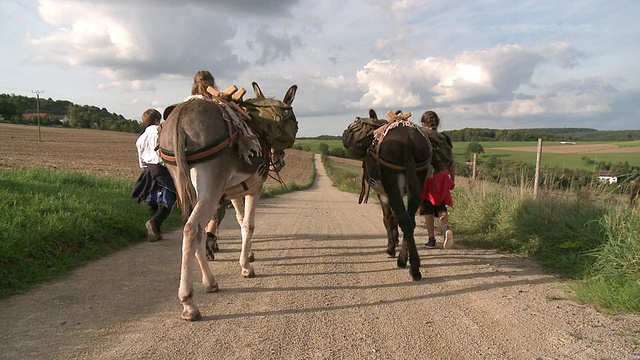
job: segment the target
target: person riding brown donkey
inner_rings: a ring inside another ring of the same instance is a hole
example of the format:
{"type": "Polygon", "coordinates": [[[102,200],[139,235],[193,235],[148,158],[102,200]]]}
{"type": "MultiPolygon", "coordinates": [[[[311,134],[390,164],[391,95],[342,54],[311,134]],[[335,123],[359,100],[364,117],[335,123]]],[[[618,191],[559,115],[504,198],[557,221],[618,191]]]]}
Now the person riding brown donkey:
{"type": "MultiPolygon", "coordinates": [[[[223,198],[219,202],[215,218],[209,221],[205,229],[207,239],[206,240],[206,252],[208,261],[213,261],[215,256],[214,253],[219,251],[218,238],[218,229],[221,222],[225,215],[227,206],[230,206],[230,201],[223,198]]],[[[199,95],[208,98],[212,98],[213,95],[206,90],[210,86],[217,89],[213,75],[209,71],[201,70],[195,74],[191,92],[191,95],[199,95]]]]}

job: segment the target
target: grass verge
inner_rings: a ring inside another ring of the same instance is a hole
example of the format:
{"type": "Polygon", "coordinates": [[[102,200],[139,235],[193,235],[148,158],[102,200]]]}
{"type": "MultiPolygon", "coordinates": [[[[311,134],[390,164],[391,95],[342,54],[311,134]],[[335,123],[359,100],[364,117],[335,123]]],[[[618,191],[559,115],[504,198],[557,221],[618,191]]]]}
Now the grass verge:
{"type": "MultiPolygon", "coordinates": [[[[96,177],[80,173],[66,172],[54,172],[38,169],[22,170],[0,170],[0,298],[21,292],[40,282],[63,274],[70,269],[144,239],[146,235],[144,224],[147,214],[146,206],[135,203],[130,197],[131,181],[96,177]]],[[[163,226],[166,229],[177,228],[180,223],[179,213],[174,212],[163,226]]]]}
{"type": "Polygon", "coordinates": [[[331,178],[333,185],[342,191],[358,194],[360,193],[361,189],[362,168],[332,160],[328,157],[322,154],[322,161],[329,177],[331,178]]]}
{"type": "Polygon", "coordinates": [[[475,187],[457,187],[454,193],[455,208],[451,209],[451,219],[454,227],[467,244],[474,246],[499,249],[534,258],[552,273],[574,280],[569,285],[574,291],[576,300],[597,306],[604,310],[640,313],[640,243],[637,235],[640,230],[640,219],[638,209],[602,205],[586,200],[583,195],[569,196],[543,193],[533,200],[530,191],[494,185],[486,186],[479,185],[475,187]]]}

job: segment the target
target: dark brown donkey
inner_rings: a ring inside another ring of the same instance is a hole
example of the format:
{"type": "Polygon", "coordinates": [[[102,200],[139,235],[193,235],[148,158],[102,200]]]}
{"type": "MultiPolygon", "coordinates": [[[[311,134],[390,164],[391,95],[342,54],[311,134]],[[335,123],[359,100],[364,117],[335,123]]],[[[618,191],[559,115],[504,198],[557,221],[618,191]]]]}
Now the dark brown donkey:
{"type": "MultiPolygon", "coordinates": [[[[201,315],[193,297],[193,274],[191,270],[195,256],[202,273],[202,281],[206,292],[218,292],[218,284],[208,264],[205,249],[205,226],[215,215],[219,201],[224,195],[232,200],[241,229],[242,246],[239,260],[243,277],[254,277],[255,273],[249,259],[251,238],[254,230],[255,211],[271,164],[283,164],[284,151],[271,151],[250,128],[238,113],[223,101],[195,96],[176,106],[163,125],[159,143],[161,153],[175,182],[183,214],[186,220],[183,230],[181,275],[178,296],[183,306],[181,318],[190,321],[201,319],[201,315]]],[[[294,84],[284,96],[283,108],[289,108],[294,99],[297,88],[294,84]]],[[[264,97],[258,85],[254,83],[253,87],[257,97],[264,97]]],[[[288,116],[295,117],[293,111],[287,111],[282,117],[288,116]]]]}
{"type": "MultiPolygon", "coordinates": [[[[377,192],[382,207],[384,223],[387,233],[388,243],[386,252],[391,256],[395,256],[396,247],[399,242],[398,225],[402,231],[403,239],[397,261],[397,267],[406,268],[408,258],[410,265],[410,275],[414,281],[420,280],[422,276],[420,270],[420,260],[415,241],[414,232],[416,224],[415,215],[419,207],[421,199],[422,186],[431,165],[432,154],[431,145],[426,135],[421,131],[417,125],[408,120],[410,114],[395,113],[388,111],[389,123],[376,130],[374,138],[364,162],[364,180],[377,192]],[[406,208],[403,199],[406,194],[408,200],[406,208]]],[[[370,117],[378,118],[374,111],[370,110],[370,117]]]]}

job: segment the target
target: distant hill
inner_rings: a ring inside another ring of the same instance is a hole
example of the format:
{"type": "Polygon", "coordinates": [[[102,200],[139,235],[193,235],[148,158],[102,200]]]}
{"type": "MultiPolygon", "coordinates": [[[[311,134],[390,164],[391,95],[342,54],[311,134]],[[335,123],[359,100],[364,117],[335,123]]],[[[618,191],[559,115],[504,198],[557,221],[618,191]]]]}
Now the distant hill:
{"type": "Polygon", "coordinates": [[[328,135],[319,135],[321,136],[313,137],[299,137],[296,139],[305,140],[342,140],[342,137],[340,136],[328,135]]]}
{"type": "Polygon", "coordinates": [[[0,118],[5,122],[20,124],[38,124],[38,109],[40,116],[40,124],[44,126],[57,126],[81,128],[91,128],[116,131],[138,133],[142,130],[142,126],[138,121],[124,118],[122,115],[109,112],[106,108],[99,108],[95,106],[83,105],[78,105],[66,100],[57,100],[41,98],[37,101],[36,97],[29,97],[10,94],[0,94],[0,118]]]}
{"type": "Polygon", "coordinates": [[[640,140],[640,130],[601,131],[589,128],[540,128],[518,129],[495,129],[473,128],[466,128],[461,130],[443,131],[454,141],[534,141],[540,138],[547,141],[623,141],[640,140]]]}

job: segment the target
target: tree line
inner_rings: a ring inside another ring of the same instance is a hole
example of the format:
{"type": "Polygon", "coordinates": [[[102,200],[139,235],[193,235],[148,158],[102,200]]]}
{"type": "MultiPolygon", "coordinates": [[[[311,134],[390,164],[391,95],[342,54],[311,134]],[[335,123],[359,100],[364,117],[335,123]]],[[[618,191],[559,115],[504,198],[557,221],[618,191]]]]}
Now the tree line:
{"type": "Polygon", "coordinates": [[[546,141],[631,141],[640,139],[640,130],[630,130],[600,131],[595,129],[585,128],[547,128],[525,129],[496,129],[474,128],[465,128],[460,130],[442,131],[446,134],[455,142],[507,141],[537,141],[537,139],[542,138],[546,141]]]}
{"type": "MultiPolygon", "coordinates": [[[[476,128],[466,128],[458,130],[450,130],[441,132],[449,136],[452,141],[457,142],[509,141],[537,141],[540,137],[547,141],[625,141],[640,140],[640,130],[618,130],[604,131],[588,128],[541,128],[519,129],[498,129],[476,128]]],[[[326,135],[322,135],[311,138],[300,138],[303,139],[330,140],[341,140],[342,136],[326,135]]]]}
{"type": "Polygon", "coordinates": [[[19,124],[29,124],[33,125],[39,123],[37,114],[39,105],[40,125],[47,126],[58,126],[76,128],[95,128],[93,129],[138,133],[142,131],[142,126],[138,121],[125,118],[121,115],[109,112],[106,108],[99,108],[95,106],[83,105],[78,105],[66,100],[54,100],[50,98],[39,98],[39,104],[35,97],[29,97],[11,94],[0,94],[0,115],[4,122],[19,124]]]}

